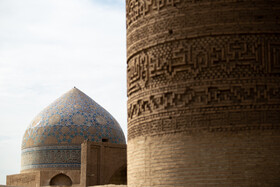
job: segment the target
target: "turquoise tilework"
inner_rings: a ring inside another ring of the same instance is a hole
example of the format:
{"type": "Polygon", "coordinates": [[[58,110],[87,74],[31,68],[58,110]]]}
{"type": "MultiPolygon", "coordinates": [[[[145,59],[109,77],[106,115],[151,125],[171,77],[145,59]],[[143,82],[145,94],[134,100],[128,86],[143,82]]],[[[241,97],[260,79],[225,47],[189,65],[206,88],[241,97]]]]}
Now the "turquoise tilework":
{"type": "Polygon", "coordinates": [[[23,138],[22,144],[22,148],[45,145],[48,144],[79,144],[79,141],[74,142],[76,136],[80,139],[98,142],[101,142],[102,138],[108,138],[109,142],[114,143],[119,143],[123,144],[126,143],[122,129],[118,123],[109,112],[108,112],[89,97],[76,88],[74,88],[56,100],[35,117],[27,129],[23,138]]]}
{"type": "MultiPolygon", "coordinates": [[[[71,148],[71,146],[79,145],[85,140],[97,142],[101,142],[104,137],[111,143],[124,144],[126,143],[124,134],[118,122],[114,119],[112,115],[85,94],[76,88],[74,88],[56,100],[36,116],[28,127],[24,135],[22,143],[22,170],[26,169],[52,167],[58,164],[54,165],[51,160],[46,160],[47,156],[45,156],[51,153],[43,147],[56,146],[54,147],[69,146],[69,152],[77,152],[77,150],[71,148]],[[41,158],[45,158],[42,164],[38,158],[38,154],[41,158]],[[35,148],[36,146],[36,151],[26,151],[35,148]],[[32,162],[35,160],[36,158],[36,162],[32,162]]],[[[68,163],[67,159],[62,164],[68,167],[76,167],[81,163],[68,163]]]]}

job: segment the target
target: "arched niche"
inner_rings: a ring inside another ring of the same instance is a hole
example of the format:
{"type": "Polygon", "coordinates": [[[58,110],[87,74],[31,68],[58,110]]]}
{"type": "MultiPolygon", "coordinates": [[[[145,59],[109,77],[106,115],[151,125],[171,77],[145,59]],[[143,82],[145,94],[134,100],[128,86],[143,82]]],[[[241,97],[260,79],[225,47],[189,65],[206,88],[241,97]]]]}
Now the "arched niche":
{"type": "Polygon", "coordinates": [[[50,186],[72,186],[72,180],[66,175],[61,173],[59,174],[54,176],[50,181],[50,186]]]}
{"type": "Polygon", "coordinates": [[[108,184],[127,184],[127,166],[125,166],[127,165],[123,166],[116,171],[112,176],[110,179],[108,184]]]}

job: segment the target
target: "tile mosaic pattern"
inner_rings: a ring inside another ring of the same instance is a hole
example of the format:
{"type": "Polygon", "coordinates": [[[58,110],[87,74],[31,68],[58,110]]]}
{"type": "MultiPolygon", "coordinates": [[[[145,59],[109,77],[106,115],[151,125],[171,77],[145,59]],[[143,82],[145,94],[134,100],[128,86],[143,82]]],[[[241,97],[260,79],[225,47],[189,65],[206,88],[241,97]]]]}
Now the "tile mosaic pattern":
{"type": "MultiPolygon", "coordinates": [[[[76,88],[74,88],[56,100],[35,117],[25,132],[22,143],[22,170],[35,168],[46,167],[46,165],[51,165],[51,163],[57,163],[50,159],[46,160],[51,151],[54,155],[55,151],[51,150],[45,150],[45,147],[54,146],[62,148],[56,148],[57,150],[62,149],[63,146],[79,146],[85,140],[97,142],[101,142],[104,137],[111,143],[124,144],[126,143],[124,134],[118,122],[103,108],[85,94],[76,88]],[[37,147],[35,151],[31,149],[37,147]]],[[[61,159],[60,163],[65,165],[72,165],[67,161],[62,161],[61,159]]],[[[75,167],[81,163],[74,163],[75,167]]],[[[62,152],[58,152],[59,155],[62,152]]],[[[53,165],[49,167],[55,167],[53,165]]]]}
{"type": "Polygon", "coordinates": [[[51,146],[37,147],[24,149],[22,152],[21,159],[21,169],[23,170],[34,169],[47,168],[51,168],[60,169],[65,168],[80,169],[81,157],[81,146],[72,146],[66,145],[68,146],[51,146]]]}

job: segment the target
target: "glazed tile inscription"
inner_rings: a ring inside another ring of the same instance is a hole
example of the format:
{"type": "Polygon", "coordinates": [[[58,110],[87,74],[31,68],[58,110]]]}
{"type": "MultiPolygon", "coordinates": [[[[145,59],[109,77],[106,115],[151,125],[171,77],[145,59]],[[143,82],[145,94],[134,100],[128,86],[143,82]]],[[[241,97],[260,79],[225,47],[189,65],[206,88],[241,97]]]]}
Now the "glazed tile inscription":
{"type": "Polygon", "coordinates": [[[79,169],[81,161],[81,147],[79,146],[47,146],[45,147],[41,147],[29,148],[22,151],[22,157],[21,155],[22,161],[22,170],[48,167],[57,168],[75,168],[79,169]]]}

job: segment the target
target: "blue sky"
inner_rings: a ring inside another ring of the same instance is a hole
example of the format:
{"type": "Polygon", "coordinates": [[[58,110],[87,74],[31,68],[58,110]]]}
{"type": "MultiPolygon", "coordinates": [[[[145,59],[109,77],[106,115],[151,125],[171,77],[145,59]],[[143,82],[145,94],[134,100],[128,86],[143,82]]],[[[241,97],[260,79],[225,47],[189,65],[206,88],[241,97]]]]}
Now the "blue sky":
{"type": "Polygon", "coordinates": [[[126,71],[125,16],[125,0],[120,0],[0,0],[0,151],[0,184],[5,184],[6,175],[20,173],[20,146],[23,133],[31,121],[40,111],[54,100],[75,86],[85,93],[101,105],[113,115],[121,125],[126,135],[126,71]]]}
{"type": "Polygon", "coordinates": [[[92,2],[93,2],[100,5],[104,6],[104,5],[117,8],[123,8],[125,5],[125,0],[92,0],[92,2]]]}

